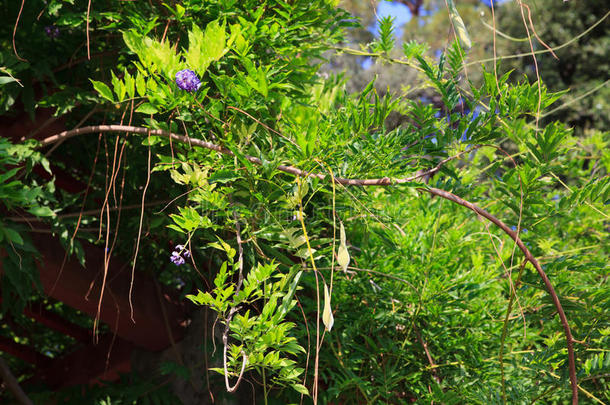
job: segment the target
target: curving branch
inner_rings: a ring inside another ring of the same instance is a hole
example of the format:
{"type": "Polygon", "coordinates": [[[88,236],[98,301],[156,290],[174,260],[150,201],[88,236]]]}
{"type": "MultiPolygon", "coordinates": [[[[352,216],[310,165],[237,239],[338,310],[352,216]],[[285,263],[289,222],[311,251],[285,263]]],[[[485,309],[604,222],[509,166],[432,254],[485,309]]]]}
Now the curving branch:
{"type": "MultiPolygon", "coordinates": [[[[548,277],[536,259],[522,241],[517,232],[513,231],[499,219],[478,206],[459,197],[447,191],[431,187],[427,187],[422,183],[422,187],[417,187],[417,190],[424,192],[446,199],[471,210],[481,217],[485,218],[494,224],[507,234],[517,245],[524,255],[525,259],[533,265],[543,281],[556,309],[563,327],[568,351],[569,372],[572,395],[572,404],[578,404],[578,386],[573,345],[573,339],[568,321],[560,301],[548,277]]],[[[191,138],[162,130],[153,130],[141,127],[118,125],[96,125],[62,132],[47,138],[41,141],[41,146],[47,146],[68,138],[80,135],[102,132],[127,132],[145,135],[147,134],[166,137],[179,142],[212,150],[228,155],[235,155],[230,150],[222,146],[201,140],[191,138]]],[[[335,182],[342,185],[365,186],[385,186],[409,183],[413,182],[427,175],[436,173],[443,164],[457,156],[443,160],[434,168],[407,178],[393,179],[386,177],[374,179],[350,179],[333,177],[335,182]]],[[[279,165],[277,170],[300,177],[311,177],[325,180],[327,175],[319,173],[306,172],[293,166],[279,165]]],[[[252,156],[244,156],[247,160],[258,165],[262,165],[262,160],[252,156]]]]}
{"type": "Polygon", "coordinates": [[[568,321],[560,301],[548,277],[536,259],[522,241],[517,232],[512,230],[500,220],[480,207],[446,191],[430,187],[431,188],[418,188],[418,190],[427,192],[434,195],[444,198],[469,209],[493,223],[501,229],[513,239],[528,261],[534,266],[540,277],[543,281],[558,313],[561,323],[563,327],[568,351],[569,371],[572,393],[572,404],[578,404],[578,390],[573,343],[574,342],[568,321]]]}
{"type": "MultiPolygon", "coordinates": [[[[141,127],[121,125],[98,125],[79,128],[62,132],[44,139],[40,142],[42,147],[50,145],[76,136],[94,133],[105,132],[121,133],[119,132],[133,133],[143,135],[149,135],[160,136],[183,143],[216,151],[220,153],[232,156],[234,155],[232,151],[220,145],[162,130],[158,130],[141,127]]],[[[412,182],[429,175],[436,173],[445,163],[456,158],[462,154],[447,158],[442,161],[435,167],[427,171],[418,173],[410,177],[404,178],[393,178],[386,177],[375,179],[351,179],[334,177],[336,183],[344,185],[367,186],[402,184],[412,182]]],[[[293,166],[283,165],[278,165],[277,170],[300,177],[310,177],[325,180],[328,175],[304,171],[293,166]]],[[[262,165],[262,159],[255,157],[246,155],[245,159],[257,165],[262,165]]]]}

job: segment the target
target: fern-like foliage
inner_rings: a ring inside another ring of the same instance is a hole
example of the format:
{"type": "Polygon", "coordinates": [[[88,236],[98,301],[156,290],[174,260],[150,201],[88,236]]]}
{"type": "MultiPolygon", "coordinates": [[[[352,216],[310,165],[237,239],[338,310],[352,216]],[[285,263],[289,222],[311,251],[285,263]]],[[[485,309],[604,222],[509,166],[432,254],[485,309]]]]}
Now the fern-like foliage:
{"type": "Polygon", "coordinates": [[[395,17],[391,16],[386,16],[378,19],[379,31],[379,38],[373,43],[371,47],[374,52],[378,52],[382,53],[387,54],[393,49],[395,44],[395,40],[394,23],[395,17]]]}

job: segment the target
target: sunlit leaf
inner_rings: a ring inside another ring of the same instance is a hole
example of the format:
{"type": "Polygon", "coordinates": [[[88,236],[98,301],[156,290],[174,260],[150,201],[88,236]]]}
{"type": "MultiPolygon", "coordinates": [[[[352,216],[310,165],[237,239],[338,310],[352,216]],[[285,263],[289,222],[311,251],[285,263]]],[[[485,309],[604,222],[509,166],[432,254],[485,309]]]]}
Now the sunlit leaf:
{"type": "Polygon", "coordinates": [[[113,94],[111,90],[105,83],[97,81],[91,80],[92,83],[95,90],[104,98],[110,101],[110,102],[114,102],[114,99],[113,94]]]}
{"type": "Polygon", "coordinates": [[[300,384],[293,384],[292,387],[298,392],[305,395],[309,395],[309,391],[308,390],[304,385],[300,384]]]}
{"type": "Polygon", "coordinates": [[[145,103],[141,105],[136,109],[136,112],[138,112],[146,114],[154,114],[158,112],[158,111],[154,106],[149,103],[145,103]]]}

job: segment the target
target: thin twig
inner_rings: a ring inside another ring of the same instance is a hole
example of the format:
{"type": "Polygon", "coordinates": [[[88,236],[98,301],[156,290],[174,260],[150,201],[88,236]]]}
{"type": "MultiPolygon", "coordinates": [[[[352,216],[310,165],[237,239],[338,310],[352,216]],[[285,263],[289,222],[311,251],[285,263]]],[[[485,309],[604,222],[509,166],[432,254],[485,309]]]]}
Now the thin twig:
{"type": "Polygon", "coordinates": [[[16,21],[14,25],[12,39],[12,44],[14,53],[17,59],[23,62],[28,62],[28,61],[20,56],[17,51],[15,42],[15,38],[18,26],[24,6],[26,0],[22,0],[18,14],[16,21]]]}
{"type": "Polygon", "coordinates": [[[523,3],[521,4],[527,9],[528,13],[528,19],[533,33],[536,39],[551,53],[554,58],[558,60],[559,59],[551,47],[546,44],[539,36],[536,32],[535,29],[532,19],[531,14],[531,10],[530,8],[527,4],[523,3]]]}
{"type": "Polygon", "coordinates": [[[91,59],[90,48],[90,13],[92,0],[89,0],[88,3],[87,7],[86,22],[86,27],[87,57],[89,61],[91,59]]]}
{"type": "Polygon", "coordinates": [[[496,32],[498,32],[496,29],[496,21],[495,16],[494,5],[493,0],[490,0],[490,4],[492,17],[493,28],[493,54],[494,76],[497,92],[500,96],[502,93],[498,81],[498,65],[496,61],[497,59],[497,46],[496,42],[497,42],[496,32]]]}
{"type": "Polygon", "coordinates": [[[136,264],[137,260],[142,230],[144,213],[146,193],[150,182],[151,170],[151,155],[150,136],[150,132],[148,135],[149,144],[148,148],[147,171],[147,179],[142,194],[141,205],[138,234],[134,256],[133,260],[133,264],[131,274],[131,278],[129,292],[129,296],[130,314],[132,322],[135,324],[133,305],[132,299],[133,293],[133,288],[136,264]]]}
{"type": "MultiPolygon", "coordinates": [[[[303,207],[303,203],[301,198],[299,198],[299,219],[303,230],[303,234],[307,247],[308,255],[311,261],[312,267],[313,268],[316,282],[316,353],[314,361],[314,379],[312,388],[313,400],[313,404],[317,405],[318,395],[319,391],[318,390],[319,355],[321,342],[320,341],[319,332],[320,310],[319,284],[318,275],[318,270],[316,266],[314,257],[304,220],[303,207]]],[[[297,181],[299,189],[299,194],[300,196],[301,182],[297,177],[297,181]]]]}
{"type": "Polygon", "coordinates": [[[247,112],[239,108],[232,106],[227,106],[228,109],[232,109],[237,111],[247,116],[266,129],[276,134],[285,140],[289,142],[298,147],[298,144],[293,140],[285,136],[281,133],[265,124],[247,112]]]}
{"type": "MultiPolygon", "coordinates": [[[[523,10],[525,6],[521,0],[516,0],[519,6],[524,27],[525,27],[529,45],[530,45],[531,54],[534,64],[534,70],[537,78],[538,100],[536,115],[535,124],[535,128],[538,129],[538,125],[540,117],[541,110],[542,96],[542,87],[540,74],[538,66],[538,62],[536,56],[532,39],[531,38],[530,30],[525,19],[524,10],[523,10]]],[[[549,51],[554,54],[549,47],[549,51]]]]}
{"type": "Polygon", "coordinates": [[[424,341],[418,328],[414,325],[414,330],[417,336],[420,343],[423,347],[427,358],[430,365],[432,375],[436,382],[440,384],[441,380],[437,373],[436,369],[437,367],[429,351],[427,343],[424,341]]]}
{"type": "MultiPolygon", "coordinates": [[[[242,366],[236,382],[232,387],[230,384],[228,378],[227,358],[228,338],[230,330],[230,323],[234,315],[238,310],[239,306],[231,308],[225,322],[225,329],[222,338],[224,348],[223,349],[223,362],[225,385],[228,392],[234,392],[238,387],[242,379],[247,361],[247,357],[244,351],[241,351],[242,357],[242,366]]],[[[238,280],[235,291],[236,297],[239,293],[243,283],[243,242],[241,238],[241,230],[239,221],[236,213],[234,211],[234,216],[236,223],[236,239],[238,246],[238,280]]]]}
{"type": "Polygon", "coordinates": [[[548,53],[552,51],[557,51],[574,43],[586,35],[603,22],[610,16],[610,11],[609,11],[597,21],[585,30],[578,35],[572,38],[568,41],[564,43],[549,49],[540,49],[534,52],[530,52],[517,54],[502,56],[498,56],[497,58],[493,58],[483,59],[472,61],[466,64],[467,66],[474,65],[478,65],[484,63],[499,60],[513,59],[535,55],[543,54],[548,53]]]}
{"type": "Polygon", "coordinates": [[[13,76],[8,69],[4,67],[0,67],[0,72],[2,72],[6,74],[16,82],[19,86],[23,88],[24,86],[19,79],[13,76]]]}
{"type": "Polygon", "coordinates": [[[542,118],[547,116],[567,107],[572,104],[582,99],[599,90],[604,87],[610,83],[610,79],[607,80],[591,89],[576,97],[566,102],[561,105],[546,112],[540,116],[542,118]]]}

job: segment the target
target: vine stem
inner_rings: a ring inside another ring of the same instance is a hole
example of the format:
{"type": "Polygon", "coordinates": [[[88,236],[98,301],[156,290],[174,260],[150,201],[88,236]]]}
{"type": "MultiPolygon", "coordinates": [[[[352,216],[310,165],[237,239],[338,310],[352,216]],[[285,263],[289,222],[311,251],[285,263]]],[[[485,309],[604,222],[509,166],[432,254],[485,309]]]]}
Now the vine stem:
{"type": "MultiPolygon", "coordinates": [[[[578,386],[572,336],[569,324],[561,303],[548,277],[539,263],[520,238],[518,233],[512,230],[502,221],[478,206],[450,192],[432,187],[426,187],[423,183],[417,190],[446,199],[471,210],[481,217],[485,218],[505,232],[517,245],[524,255],[525,259],[533,265],[544,283],[556,309],[565,334],[568,354],[569,374],[572,393],[572,405],[578,404],[578,386]]],[[[152,130],[148,128],[122,125],[96,125],[65,131],[41,140],[42,147],[76,136],[100,132],[129,132],[143,135],[147,134],[166,137],[179,142],[216,151],[228,155],[235,155],[230,150],[222,146],[201,140],[190,138],[163,130],[152,130]]],[[[388,186],[415,182],[420,178],[438,171],[443,164],[459,156],[457,155],[446,159],[430,170],[407,178],[393,179],[386,177],[374,179],[352,179],[331,177],[334,182],[342,185],[365,186],[388,186]]],[[[304,171],[293,166],[279,165],[277,170],[300,177],[310,177],[325,180],[328,176],[323,174],[304,171]]],[[[245,155],[245,159],[258,165],[262,165],[262,160],[256,157],[245,155]]]]}
{"type": "MultiPolygon", "coordinates": [[[[239,306],[235,306],[231,308],[226,320],[225,329],[222,336],[223,346],[223,362],[225,385],[228,392],[234,392],[238,388],[243,377],[247,361],[247,357],[244,351],[241,351],[242,359],[242,366],[236,382],[233,386],[230,385],[228,377],[227,357],[228,337],[230,330],[230,323],[235,313],[238,312],[239,306]]],[[[238,280],[235,292],[235,296],[239,295],[243,282],[243,248],[242,244],[240,223],[236,212],[234,212],[234,218],[236,222],[236,239],[238,246],[238,280]]]]}
{"type": "MultiPolygon", "coordinates": [[[[320,302],[319,289],[318,272],[306,228],[304,220],[303,205],[301,197],[299,197],[299,218],[302,228],[304,237],[307,245],[309,258],[311,259],[312,269],[313,267],[316,283],[316,303],[317,307],[316,318],[316,351],[314,363],[314,379],[312,388],[313,400],[313,404],[317,405],[318,399],[319,354],[322,342],[321,341],[319,332],[320,310],[320,302]]],[[[297,177],[297,181],[299,189],[299,196],[300,196],[301,184],[300,179],[297,177]]],[[[325,282],[323,281],[325,286],[325,282]]],[[[324,332],[322,336],[324,336],[324,332]]]]}
{"type": "MultiPolygon", "coordinates": [[[[40,142],[41,148],[72,137],[98,132],[126,132],[144,135],[148,134],[156,136],[160,136],[183,143],[216,151],[223,154],[234,156],[233,152],[227,148],[213,143],[180,135],[167,131],[134,126],[120,125],[94,125],[75,129],[62,132],[44,139],[40,142]]],[[[438,172],[443,165],[467,152],[471,152],[482,145],[477,145],[468,150],[447,158],[438,163],[434,168],[414,175],[406,178],[392,178],[386,177],[374,179],[354,179],[333,177],[335,183],[344,185],[365,186],[384,186],[409,183],[438,172]]],[[[278,165],[277,170],[297,176],[317,178],[321,180],[325,180],[327,175],[319,173],[309,172],[287,165],[278,165]]],[[[262,165],[262,160],[256,157],[245,155],[245,159],[257,165],[262,165]]]]}

